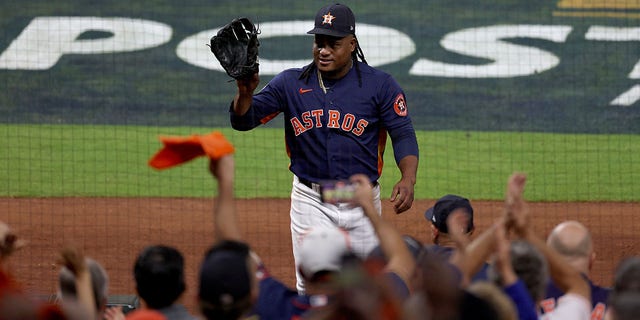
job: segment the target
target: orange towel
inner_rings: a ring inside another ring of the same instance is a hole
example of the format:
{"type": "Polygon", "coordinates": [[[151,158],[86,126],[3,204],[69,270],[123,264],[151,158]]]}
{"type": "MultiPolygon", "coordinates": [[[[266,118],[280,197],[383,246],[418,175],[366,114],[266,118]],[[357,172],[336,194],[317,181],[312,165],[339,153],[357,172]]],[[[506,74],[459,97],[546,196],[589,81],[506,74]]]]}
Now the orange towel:
{"type": "Polygon", "coordinates": [[[232,144],[226,139],[222,133],[215,131],[206,135],[193,135],[186,137],[161,137],[159,138],[165,146],[153,156],[149,161],[149,166],[158,169],[166,169],[186,162],[200,156],[207,156],[211,159],[218,159],[225,155],[234,153],[235,150],[232,144]]]}

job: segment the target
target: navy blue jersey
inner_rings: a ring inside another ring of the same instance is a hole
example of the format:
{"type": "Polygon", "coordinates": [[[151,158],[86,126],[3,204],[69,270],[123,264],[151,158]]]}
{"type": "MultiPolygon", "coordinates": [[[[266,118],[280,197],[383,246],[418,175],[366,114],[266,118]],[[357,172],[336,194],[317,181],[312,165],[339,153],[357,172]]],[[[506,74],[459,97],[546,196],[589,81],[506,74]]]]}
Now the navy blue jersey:
{"type": "Polygon", "coordinates": [[[311,308],[312,306],[310,297],[305,295],[299,295],[297,291],[290,289],[284,284],[271,276],[264,264],[260,263],[258,266],[257,276],[259,280],[259,295],[251,313],[247,319],[276,320],[292,320],[299,319],[301,315],[311,308]]]}
{"type": "MultiPolygon", "coordinates": [[[[264,266],[259,266],[264,276],[261,279],[258,299],[251,315],[256,316],[261,320],[295,320],[300,319],[303,314],[314,307],[321,307],[328,303],[330,298],[324,295],[309,296],[307,295],[299,295],[297,291],[290,289],[285,285],[279,281],[268,275],[264,266]]],[[[408,298],[410,292],[406,283],[395,273],[387,272],[384,275],[392,288],[395,295],[403,301],[408,298]]]]}
{"type": "MultiPolygon", "coordinates": [[[[607,299],[609,295],[610,289],[597,286],[585,276],[583,277],[588,281],[591,291],[591,300],[593,308],[591,318],[593,320],[603,319],[606,308],[607,299]]],[[[553,282],[548,282],[545,298],[541,303],[541,307],[546,314],[556,308],[555,307],[557,303],[557,299],[565,293],[557,287],[553,282]]]]}
{"type": "Polygon", "coordinates": [[[299,319],[301,315],[311,308],[311,304],[309,296],[299,295],[297,291],[290,289],[285,285],[272,277],[268,277],[260,281],[260,291],[257,302],[254,308],[254,314],[258,316],[260,320],[292,320],[299,319]]]}
{"type": "Polygon", "coordinates": [[[357,64],[363,80],[360,88],[355,66],[342,78],[334,81],[324,80],[327,92],[320,86],[317,73],[311,72],[309,79],[299,79],[303,69],[299,68],[285,70],[272,79],[261,91],[253,96],[253,101],[247,113],[240,117],[231,110],[231,125],[238,130],[249,130],[269,121],[282,112],[284,116],[285,136],[287,151],[291,161],[290,170],[299,177],[314,182],[327,179],[347,179],[356,172],[368,175],[371,181],[377,181],[381,173],[387,134],[391,137],[396,162],[409,155],[418,156],[418,148],[415,133],[408,112],[404,93],[396,81],[388,74],[360,62],[353,62],[357,64]]]}

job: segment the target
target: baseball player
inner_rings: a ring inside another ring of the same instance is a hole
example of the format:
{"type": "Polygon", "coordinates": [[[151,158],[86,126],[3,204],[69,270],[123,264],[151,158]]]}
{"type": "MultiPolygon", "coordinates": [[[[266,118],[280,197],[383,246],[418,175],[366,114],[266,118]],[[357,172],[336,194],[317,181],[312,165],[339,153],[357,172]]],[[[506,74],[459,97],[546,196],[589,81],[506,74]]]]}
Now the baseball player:
{"type": "MultiPolygon", "coordinates": [[[[294,257],[298,266],[298,240],[308,228],[331,224],[339,226],[349,232],[354,252],[364,258],[379,242],[370,223],[363,215],[361,208],[353,208],[347,204],[323,202],[321,198],[321,182],[328,180],[346,180],[355,173],[365,174],[373,184],[377,211],[381,211],[379,179],[383,165],[383,155],[388,133],[392,140],[395,159],[402,177],[394,186],[390,198],[396,213],[404,212],[412,206],[418,161],[418,147],[414,129],[408,113],[404,92],[390,75],[368,65],[355,35],[355,17],[349,6],[334,4],[321,8],[316,15],[314,28],[306,33],[315,35],[313,46],[313,62],[301,68],[288,69],[277,75],[259,93],[253,94],[260,80],[257,73],[247,80],[237,80],[238,91],[230,108],[230,120],[234,129],[243,131],[252,129],[271,120],[280,113],[284,113],[286,149],[290,159],[290,170],[294,173],[291,197],[291,227],[294,257]]],[[[301,276],[297,273],[297,287],[300,292],[305,292],[301,276]]]]}

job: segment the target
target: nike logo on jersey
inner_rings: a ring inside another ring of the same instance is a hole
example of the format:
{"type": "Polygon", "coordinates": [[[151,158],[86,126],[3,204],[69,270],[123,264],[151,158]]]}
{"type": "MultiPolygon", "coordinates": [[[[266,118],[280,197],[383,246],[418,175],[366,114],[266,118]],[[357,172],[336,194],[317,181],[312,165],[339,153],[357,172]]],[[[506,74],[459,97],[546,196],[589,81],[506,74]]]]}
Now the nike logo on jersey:
{"type": "Polygon", "coordinates": [[[310,92],[314,89],[307,89],[299,88],[299,93],[302,94],[309,92],[310,92]]]}
{"type": "Polygon", "coordinates": [[[325,126],[329,128],[340,129],[346,132],[350,132],[355,135],[358,136],[362,135],[369,123],[366,119],[356,119],[356,116],[350,113],[342,115],[340,111],[336,110],[328,110],[326,117],[322,108],[308,111],[302,113],[300,117],[293,117],[290,120],[295,136],[297,136],[313,128],[319,128],[325,126]]]}

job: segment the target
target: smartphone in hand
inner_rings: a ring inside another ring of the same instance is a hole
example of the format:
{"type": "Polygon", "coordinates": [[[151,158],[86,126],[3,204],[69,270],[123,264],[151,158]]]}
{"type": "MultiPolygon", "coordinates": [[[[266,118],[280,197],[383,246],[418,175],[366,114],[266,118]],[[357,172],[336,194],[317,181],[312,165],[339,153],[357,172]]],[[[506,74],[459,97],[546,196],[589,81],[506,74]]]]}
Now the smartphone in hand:
{"type": "Polygon", "coordinates": [[[328,180],[320,182],[320,190],[321,200],[326,203],[334,204],[350,202],[353,198],[355,193],[355,186],[348,181],[344,180],[328,180]]]}

